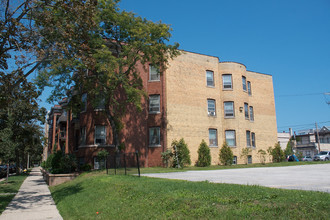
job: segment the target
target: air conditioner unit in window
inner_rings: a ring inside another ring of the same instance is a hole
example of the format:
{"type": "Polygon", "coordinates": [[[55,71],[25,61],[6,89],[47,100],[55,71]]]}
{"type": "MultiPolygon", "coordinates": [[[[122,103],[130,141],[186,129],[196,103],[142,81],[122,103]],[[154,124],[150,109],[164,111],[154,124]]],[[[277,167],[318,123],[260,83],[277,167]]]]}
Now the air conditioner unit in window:
{"type": "Polygon", "coordinates": [[[210,112],[208,112],[208,115],[211,116],[215,116],[216,115],[214,111],[210,112]]]}

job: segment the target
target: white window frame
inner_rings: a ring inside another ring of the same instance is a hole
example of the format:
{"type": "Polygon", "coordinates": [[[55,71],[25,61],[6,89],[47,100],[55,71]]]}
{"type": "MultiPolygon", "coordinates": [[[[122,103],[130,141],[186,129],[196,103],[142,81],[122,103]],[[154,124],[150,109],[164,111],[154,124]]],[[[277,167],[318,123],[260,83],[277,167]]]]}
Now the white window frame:
{"type": "Polygon", "coordinates": [[[160,95],[158,94],[154,94],[156,95],[149,95],[149,113],[152,114],[160,113],[160,95]]]}
{"type": "Polygon", "coordinates": [[[160,81],[160,73],[159,69],[150,64],[149,67],[149,81],[160,81]]]}
{"type": "Polygon", "coordinates": [[[209,147],[217,147],[218,145],[217,129],[211,128],[209,130],[209,147]],[[213,135],[215,135],[215,139],[211,139],[212,134],[213,135]]]}
{"type": "Polygon", "coordinates": [[[233,89],[232,74],[223,74],[222,77],[223,85],[223,89],[226,90],[231,90],[233,89]],[[230,77],[230,84],[226,81],[226,77],[230,77]]]}
{"type": "Polygon", "coordinates": [[[225,133],[225,140],[228,146],[233,147],[237,146],[236,145],[236,131],[234,130],[226,130],[225,133]],[[233,138],[231,137],[232,135],[233,137],[233,138]],[[230,143],[233,142],[233,144],[230,143]]]}
{"type": "Polygon", "coordinates": [[[102,125],[96,125],[94,131],[94,144],[97,145],[106,145],[106,138],[107,134],[106,130],[107,132],[106,126],[102,125]],[[96,132],[98,131],[98,128],[104,128],[102,129],[103,131],[103,135],[101,130],[101,133],[96,132]],[[97,143],[97,140],[105,140],[100,142],[102,143],[97,143]]]}
{"type": "Polygon", "coordinates": [[[150,127],[149,130],[149,146],[152,147],[157,147],[161,146],[161,140],[160,131],[160,127],[150,127]]]}
{"type": "Polygon", "coordinates": [[[214,87],[215,86],[214,77],[214,72],[209,70],[207,70],[206,73],[206,78],[207,86],[210,87],[214,87]],[[208,76],[212,76],[211,79],[212,80],[208,80],[211,78],[208,76]],[[212,84],[209,84],[209,82],[212,82],[212,84]]]}
{"type": "Polygon", "coordinates": [[[233,118],[235,117],[234,102],[232,101],[225,101],[224,104],[224,117],[227,118],[233,118]],[[232,104],[230,105],[225,105],[227,104],[232,104]],[[231,106],[230,110],[228,107],[230,107],[231,106]]]}
{"type": "Polygon", "coordinates": [[[207,99],[208,112],[208,116],[216,116],[216,103],[215,99],[207,99]]]}

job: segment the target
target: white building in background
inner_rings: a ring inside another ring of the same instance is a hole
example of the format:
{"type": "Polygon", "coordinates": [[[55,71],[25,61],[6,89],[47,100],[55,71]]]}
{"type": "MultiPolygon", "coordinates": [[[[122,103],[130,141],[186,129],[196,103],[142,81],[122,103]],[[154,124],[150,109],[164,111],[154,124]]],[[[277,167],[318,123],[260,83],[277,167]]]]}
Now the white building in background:
{"type": "Polygon", "coordinates": [[[278,143],[280,144],[282,150],[285,150],[290,139],[293,135],[292,130],[293,129],[289,128],[289,132],[287,132],[283,131],[282,133],[278,133],[277,135],[278,139],[278,143]]]}

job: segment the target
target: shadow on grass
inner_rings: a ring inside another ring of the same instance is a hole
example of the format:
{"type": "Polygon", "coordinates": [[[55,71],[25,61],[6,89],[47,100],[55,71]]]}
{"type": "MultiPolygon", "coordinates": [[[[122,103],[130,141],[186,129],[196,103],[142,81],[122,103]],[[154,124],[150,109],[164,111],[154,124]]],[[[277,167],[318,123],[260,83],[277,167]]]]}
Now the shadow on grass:
{"type": "Polygon", "coordinates": [[[79,184],[72,186],[67,186],[60,189],[56,189],[56,191],[52,191],[52,197],[53,197],[55,201],[60,201],[75,194],[80,192],[82,189],[82,188],[81,184],[77,183],[79,184]]]}
{"type": "Polygon", "coordinates": [[[11,201],[14,197],[16,195],[0,195],[0,216],[1,214],[5,209],[7,206],[11,201]]]}

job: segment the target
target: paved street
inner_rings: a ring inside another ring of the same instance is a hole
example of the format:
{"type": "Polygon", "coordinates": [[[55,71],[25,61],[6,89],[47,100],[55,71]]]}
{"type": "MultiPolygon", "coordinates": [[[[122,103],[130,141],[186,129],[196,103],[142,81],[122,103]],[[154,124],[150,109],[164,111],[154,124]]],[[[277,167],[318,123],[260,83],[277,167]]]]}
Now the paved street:
{"type": "Polygon", "coordinates": [[[51,219],[56,220],[61,220],[62,218],[58,211],[50,193],[48,187],[43,179],[42,175],[39,168],[34,168],[30,174],[23,183],[19,191],[3,213],[0,217],[0,220],[18,220],[22,219],[27,220],[51,219]]]}
{"type": "Polygon", "coordinates": [[[194,181],[207,181],[215,183],[227,183],[249,185],[257,185],[275,188],[293,189],[306,190],[321,191],[330,193],[330,164],[320,164],[318,165],[308,165],[300,166],[280,167],[258,168],[234,169],[222,170],[200,171],[175,172],[169,173],[147,174],[142,174],[145,176],[161,178],[176,179],[194,181]]]}

